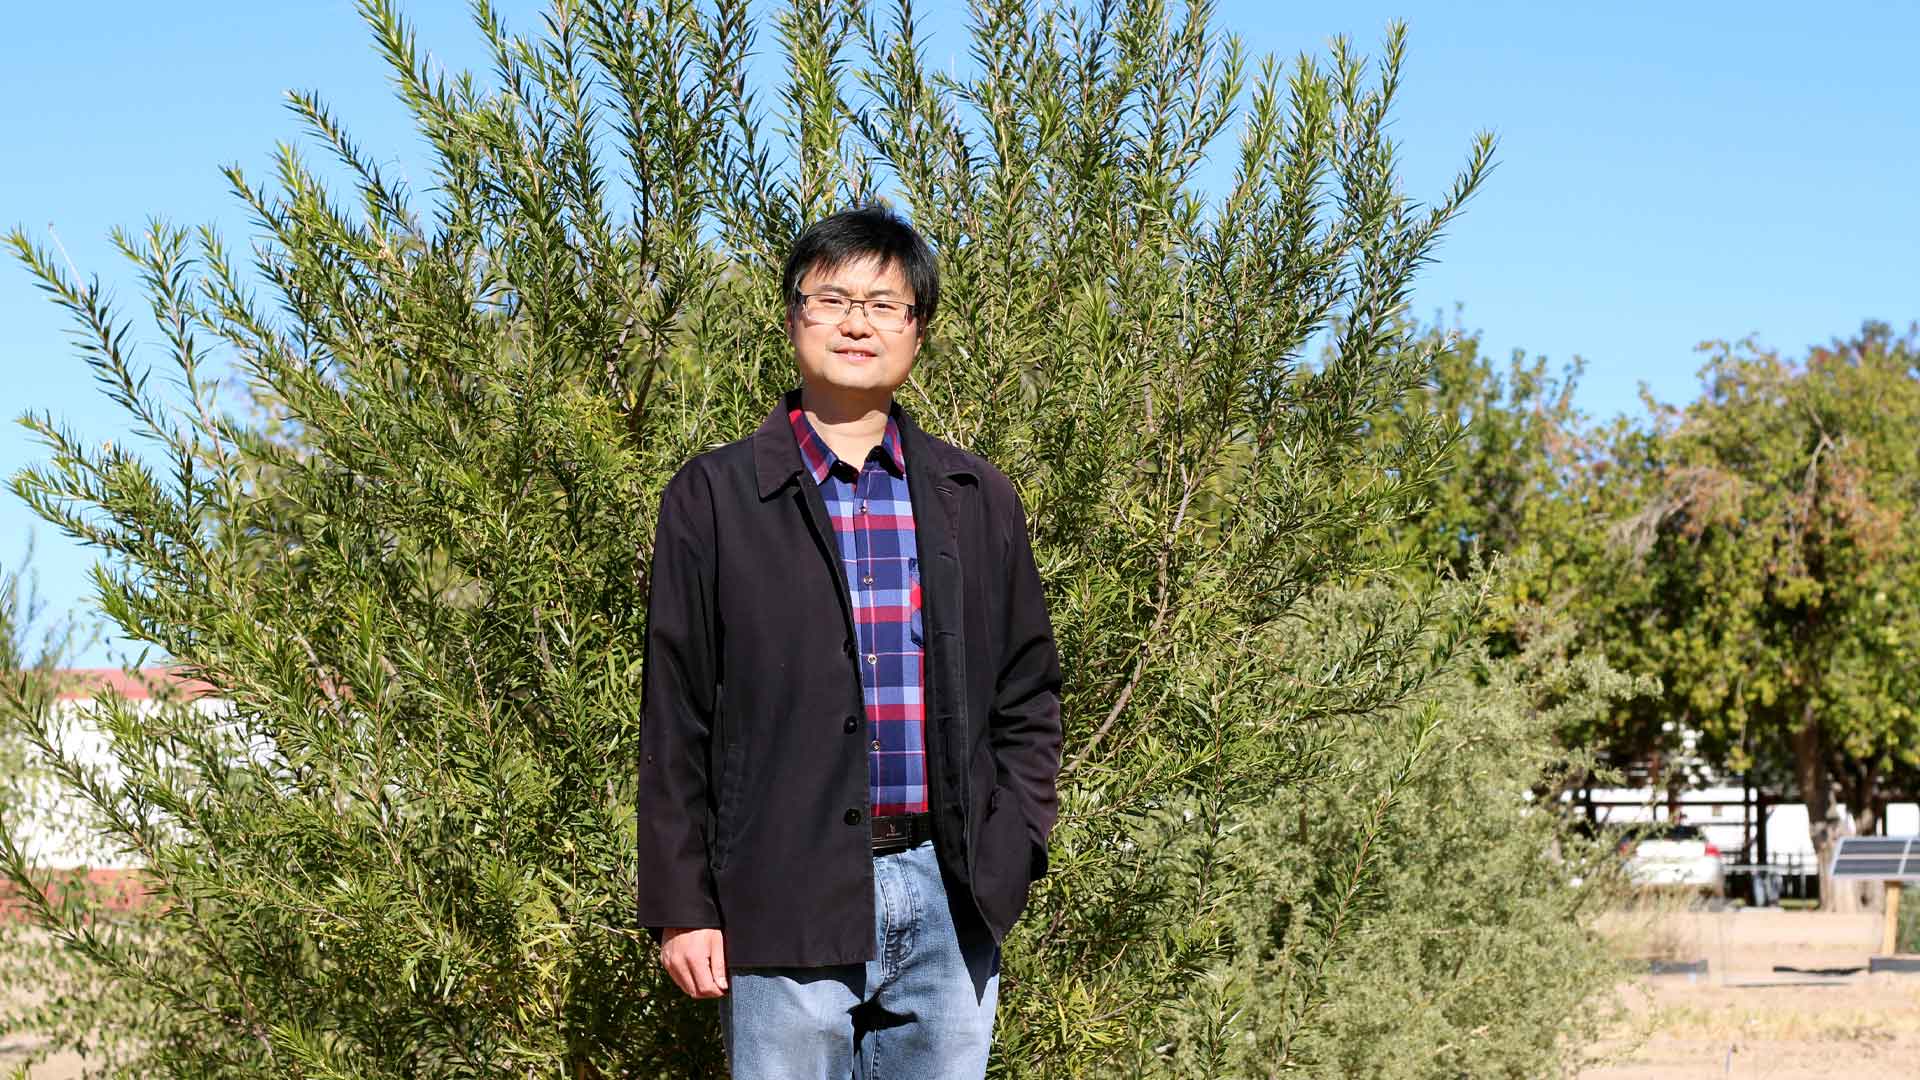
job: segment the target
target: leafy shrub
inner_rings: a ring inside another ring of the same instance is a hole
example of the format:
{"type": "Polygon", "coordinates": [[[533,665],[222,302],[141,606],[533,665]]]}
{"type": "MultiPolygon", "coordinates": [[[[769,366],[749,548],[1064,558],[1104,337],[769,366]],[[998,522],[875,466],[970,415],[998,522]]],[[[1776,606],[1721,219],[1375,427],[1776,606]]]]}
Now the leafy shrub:
{"type": "MultiPolygon", "coordinates": [[[[495,81],[437,77],[388,3],[363,10],[435,157],[434,191],[419,202],[376,168],[314,95],[291,104],[351,183],[343,200],[289,149],[271,191],[228,171],[262,230],[251,267],[214,235],[159,224],[119,240],[142,274],[180,400],[151,391],[99,283],[73,281],[23,233],[11,245],[79,326],[82,354],[165,463],[88,445],[44,416],[30,418],[53,456],[13,485],[43,516],[102,551],[105,614],[218,689],[225,713],[106,703],[114,769],[94,772],[62,755],[36,700],[16,692],[6,702],[109,839],[148,868],[154,903],[110,928],[68,898],[39,900],[37,923],[116,994],[53,1021],[60,1043],[98,1045],[121,1075],[195,1077],[701,1076],[719,1069],[711,1014],[672,993],[630,917],[640,622],[656,493],[690,452],[747,433],[791,377],[779,324],[778,262],[797,225],[838,206],[890,196],[942,252],[945,313],[903,398],[925,426],[1000,463],[1024,497],[1067,671],[1068,750],[1053,868],[1008,947],[998,1070],[1011,1076],[1314,1070],[1449,1075],[1495,1060],[1540,1065],[1582,1025],[1562,1012],[1600,984],[1546,816],[1517,801],[1547,759],[1513,671],[1469,682],[1478,605],[1466,587],[1355,588],[1393,558],[1368,542],[1415,506],[1452,437],[1436,416],[1408,416],[1398,439],[1372,439],[1368,424],[1425,377],[1433,358],[1402,317],[1410,278],[1489,167],[1491,141],[1478,139],[1454,188],[1425,208],[1398,190],[1387,126],[1403,53],[1397,29],[1373,69],[1340,41],[1327,59],[1257,66],[1194,5],[1177,18],[1148,0],[1067,12],[1004,2],[975,9],[973,77],[927,71],[905,8],[889,22],[854,5],[795,3],[777,22],[789,73],[777,135],[749,91],[754,27],[741,0],[704,8],[561,1],[539,37],[514,37],[481,5],[495,81]],[[207,381],[208,341],[230,356],[265,415],[226,414],[207,381]],[[1195,171],[1237,121],[1236,177],[1218,201],[1194,189],[1195,171]]],[[[46,876],[9,843],[3,871],[36,897],[46,876]]]]}

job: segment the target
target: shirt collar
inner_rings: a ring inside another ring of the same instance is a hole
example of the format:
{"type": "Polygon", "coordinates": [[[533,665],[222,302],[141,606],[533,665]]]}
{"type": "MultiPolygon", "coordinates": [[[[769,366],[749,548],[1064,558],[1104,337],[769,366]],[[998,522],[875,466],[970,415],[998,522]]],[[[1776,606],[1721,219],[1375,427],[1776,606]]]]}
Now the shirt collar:
{"type": "MultiPolygon", "coordinates": [[[[840,459],[819,435],[808,419],[803,408],[796,404],[788,410],[788,418],[805,467],[817,483],[824,483],[832,468],[840,459]]],[[[896,405],[890,409],[881,443],[886,452],[886,459],[897,475],[905,476],[906,466],[902,440],[895,415],[896,405]]]]}

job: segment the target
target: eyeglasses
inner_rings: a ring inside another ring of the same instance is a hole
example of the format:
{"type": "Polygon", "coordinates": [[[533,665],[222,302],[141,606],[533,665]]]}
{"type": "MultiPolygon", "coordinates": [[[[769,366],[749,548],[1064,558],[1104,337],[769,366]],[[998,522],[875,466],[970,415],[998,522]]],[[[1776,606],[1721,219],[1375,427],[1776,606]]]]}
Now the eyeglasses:
{"type": "Polygon", "coordinates": [[[916,305],[888,299],[853,300],[844,296],[829,293],[799,294],[801,310],[810,322],[837,325],[845,321],[855,308],[860,308],[869,324],[876,330],[891,332],[903,330],[916,312],[916,305]]]}

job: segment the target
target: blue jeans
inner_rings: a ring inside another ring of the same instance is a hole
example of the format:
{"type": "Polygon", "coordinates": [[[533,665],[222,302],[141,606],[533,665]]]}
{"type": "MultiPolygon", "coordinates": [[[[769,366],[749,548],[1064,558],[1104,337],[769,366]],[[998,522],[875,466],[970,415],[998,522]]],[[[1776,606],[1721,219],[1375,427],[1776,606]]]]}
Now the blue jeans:
{"type": "Polygon", "coordinates": [[[730,971],[730,992],[720,1000],[723,1030],[733,1080],[977,1080],[985,1075],[997,997],[1000,953],[988,932],[973,919],[957,930],[931,842],[906,851],[874,857],[876,958],[866,963],[814,968],[758,968],[730,971]]]}

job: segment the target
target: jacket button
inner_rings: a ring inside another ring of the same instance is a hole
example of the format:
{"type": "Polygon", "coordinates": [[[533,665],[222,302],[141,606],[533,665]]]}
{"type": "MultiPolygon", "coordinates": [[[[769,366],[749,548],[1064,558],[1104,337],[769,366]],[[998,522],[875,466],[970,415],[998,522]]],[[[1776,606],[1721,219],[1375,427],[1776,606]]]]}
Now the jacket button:
{"type": "Polygon", "coordinates": [[[858,825],[862,819],[862,812],[858,809],[848,809],[844,815],[845,822],[849,825],[858,825]]]}
{"type": "Polygon", "coordinates": [[[844,732],[848,734],[854,734],[858,729],[858,717],[848,716],[844,722],[844,732]]]}

